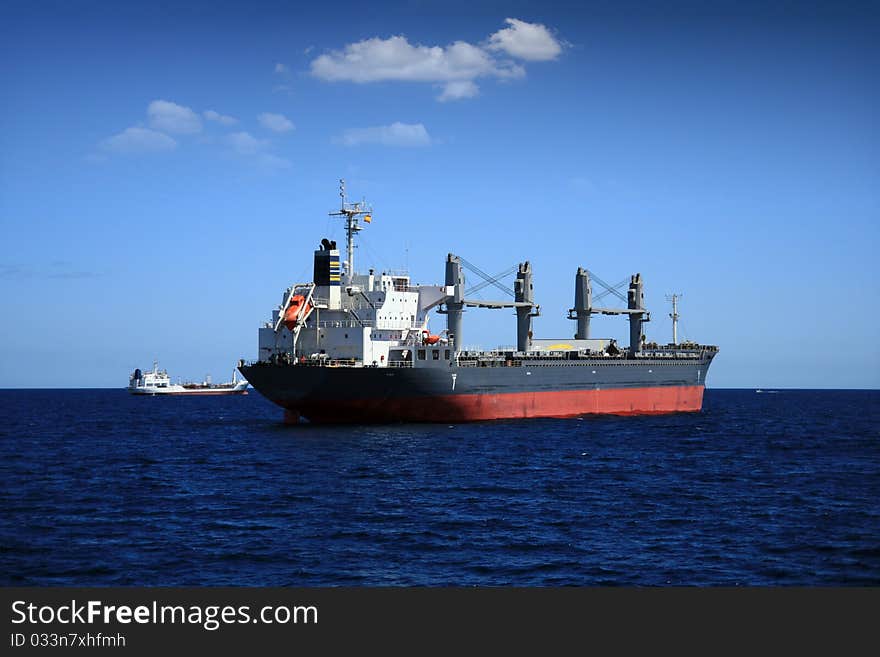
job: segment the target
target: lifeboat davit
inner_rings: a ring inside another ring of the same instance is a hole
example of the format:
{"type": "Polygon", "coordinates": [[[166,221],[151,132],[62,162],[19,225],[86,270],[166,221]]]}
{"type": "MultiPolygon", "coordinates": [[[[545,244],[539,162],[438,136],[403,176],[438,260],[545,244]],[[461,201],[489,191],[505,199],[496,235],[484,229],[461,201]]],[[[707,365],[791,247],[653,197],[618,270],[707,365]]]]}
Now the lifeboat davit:
{"type": "Polygon", "coordinates": [[[285,312],[284,320],[284,324],[288,330],[293,330],[299,320],[307,316],[311,309],[311,305],[307,303],[305,297],[301,295],[294,295],[291,300],[290,304],[285,312]]]}
{"type": "Polygon", "coordinates": [[[440,340],[440,336],[431,334],[426,329],[421,332],[423,333],[423,343],[427,345],[432,345],[437,344],[440,340]]]}

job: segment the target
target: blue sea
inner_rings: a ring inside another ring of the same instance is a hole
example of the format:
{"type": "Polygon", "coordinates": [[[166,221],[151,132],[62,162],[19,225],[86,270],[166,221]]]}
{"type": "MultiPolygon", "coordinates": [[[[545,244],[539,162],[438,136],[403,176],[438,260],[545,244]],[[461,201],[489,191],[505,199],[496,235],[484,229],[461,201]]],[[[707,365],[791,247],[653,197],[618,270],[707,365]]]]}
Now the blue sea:
{"type": "Polygon", "coordinates": [[[285,426],[280,411],[255,392],[243,397],[149,398],[129,396],[124,390],[2,390],[0,400],[0,585],[256,585],[260,586],[563,585],[880,585],[880,391],[707,390],[701,414],[640,417],[597,417],[446,425],[342,426],[285,426]]]}

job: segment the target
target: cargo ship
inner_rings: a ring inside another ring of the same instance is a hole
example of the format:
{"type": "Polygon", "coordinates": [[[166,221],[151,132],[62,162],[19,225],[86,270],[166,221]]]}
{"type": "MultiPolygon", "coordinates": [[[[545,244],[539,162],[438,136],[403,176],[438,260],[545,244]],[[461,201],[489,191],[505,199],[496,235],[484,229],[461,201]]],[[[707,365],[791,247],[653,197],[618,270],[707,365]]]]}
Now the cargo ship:
{"type": "Polygon", "coordinates": [[[128,390],[131,394],[140,395],[238,395],[247,394],[248,380],[238,381],[238,370],[233,370],[232,381],[218,384],[212,383],[209,375],[202,383],[172,383],[167,371],[158,367],[158,361],[154,361],[152,371],[146,371],[136,368],[130,376],[128,390]]]}
{"type": "MultiPolygon", "coordinates": [[[[534,299],[532,267],[528,261],[516,265],[512,290],[458,255],[446,255],[444,285],[413,285],[407,272],[357,273],[354,262],[355,237],[372,219],[372,207],[346,201],[344,181],[340,181],[341,208],[329,215],[343,219],[346,237],[344,257],[334,241],[324,238],[314,253],[312,280],[287,287],[271,317],[258,331],[258,360],[239,363],[239,369],[255,389],[284,410],[285,421],[329,423],[457,422],[518,418],[569,417],[596,414],[651,414],[701,411],[707,373],[718,347],[690,342],[679,343],[675,331],[672,344],[647,342],[642,330],[651,317],[644,303],[644,281],[639,273],[612,287],[582,266],[576,270],[573,308],[567,314],[577,325],[573,338],[545,339],[533,337],[532,322],[541,312],[534,299]],[[463,315],[468,308],[513,309],[516,314],[517,345],[490,350],[466,348],[463,315]],[[629,322],[629,346],[619,346],[615,339],[590,336],[590,317],[596,314],[626,316],[629,322]],[[505,295],[499,302],[474,298],[473,291],[493,285],[505,295]],[[595,304],[611,292],[627,305],[616,309],[595,304]],[[434,333],[428,324],[433,314],[445,316],[445,329],[434,333]],[[481,283],[466,289],[464,268],[481,277],[481,283]],[[594,297],[592,282],[599,281],[605,290],[594,297]]],[[[671,313],[675,328],[679,313],[671,313]]]]}

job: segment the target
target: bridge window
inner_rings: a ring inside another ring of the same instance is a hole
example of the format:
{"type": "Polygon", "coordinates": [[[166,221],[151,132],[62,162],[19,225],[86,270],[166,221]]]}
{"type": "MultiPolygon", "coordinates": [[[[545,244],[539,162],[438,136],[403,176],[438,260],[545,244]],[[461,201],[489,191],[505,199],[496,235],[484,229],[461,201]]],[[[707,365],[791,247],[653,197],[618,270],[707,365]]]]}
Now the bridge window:
{"type": "Polygon", "coordinates": [[[450,358],[450,350],[448,349],[447,348],[444,352],[444,358],[445,360],[449,360],[450,358]]]}
{"type": "Polygon", "coordinates": [[[426,350],[424,349],[420,349],[418,350],[417,351],[417,359],[420,360],[426,360],[426,350]]]}
{"type": "Polygon", "coordinates": [[[440,352],[438,349],[434,349],[436,350],[432,350],[432,356],[433,360],[439,360],[440,352]]]}

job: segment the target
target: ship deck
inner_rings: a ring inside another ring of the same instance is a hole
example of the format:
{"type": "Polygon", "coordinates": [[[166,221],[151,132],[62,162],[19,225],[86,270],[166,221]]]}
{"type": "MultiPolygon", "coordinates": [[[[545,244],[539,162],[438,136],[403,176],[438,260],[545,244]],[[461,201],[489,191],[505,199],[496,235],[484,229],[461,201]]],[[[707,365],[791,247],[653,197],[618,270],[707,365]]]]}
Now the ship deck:
{"type": "MultiPolygon", "coordinates": [[[[696,345],[692,347],[674,349],[664,348],[646,350],[634,355],[624,352],[614,355],[609,354],[585,353],[577,351],[547,351],[525,352],[493,350],[489,351],[463,351],[448,359],[448,366],[460,368],[509,367],[595,367],[645,365],[677,365],[712,360],[719,348],[713,345],[696,345]]],[[[375,367],[356,359],[332,359],[322,355],[295,359],[285,356],[271,361],[254,361],[247,363],[248,367],[267,365],[283,365],[315,367],[352,368],[375,367]]],[[[376,367],[409,368],[437,367],[436,363],[410,358],[392,360],[376,367]]]]}

